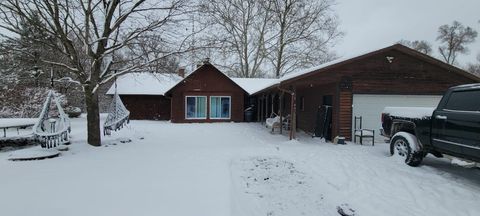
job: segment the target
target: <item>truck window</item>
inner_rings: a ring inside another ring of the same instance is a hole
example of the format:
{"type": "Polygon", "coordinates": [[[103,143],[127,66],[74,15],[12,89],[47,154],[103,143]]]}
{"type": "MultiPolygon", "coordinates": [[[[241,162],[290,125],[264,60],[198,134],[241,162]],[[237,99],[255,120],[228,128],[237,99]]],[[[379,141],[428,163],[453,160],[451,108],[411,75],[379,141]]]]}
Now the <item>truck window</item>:
{"type": "Polygon", "coordinates": [[[480,91],[478,90],[472,90],[468,91],[460,91],[452,92],[445,107],[445,109],[453,110],[466,111],[480,111],[480,91]]]}

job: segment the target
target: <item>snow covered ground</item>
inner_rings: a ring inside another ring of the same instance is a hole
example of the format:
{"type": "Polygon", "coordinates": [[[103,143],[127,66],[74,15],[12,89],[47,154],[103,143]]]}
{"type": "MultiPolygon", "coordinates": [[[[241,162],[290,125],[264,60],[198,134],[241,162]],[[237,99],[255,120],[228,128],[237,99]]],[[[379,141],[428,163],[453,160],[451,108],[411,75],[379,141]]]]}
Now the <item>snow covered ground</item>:
{"type": "Polygon", "coordinates": [[[300,136],[299,140],[289,141],[283,135],[272,135],[261,124],[251,123],[184,124],[149,121],[132,121],[129,127],[110,137],[105,138],[105,146],[96,148],[86,145],[85,119],[72,119],[72,143],[69,150],[57,158],[39,161],[11,162],[6,159],[11,152],[0,152],[0,215],[14,216],[19,215],[182,215],[235,216],[254,215],[271,216],[316,215],[339,215],[336,208],[340,206],[346,211],[364,216],[387,215],[480,215],[480,170],[473,168],[468,169],[450,164],[449,160],[427,157],[422,166],[415,168],[409,167],[397,158],[390,158],[387,145],[363,146],[354,144],[336,145],[325,143],[307,136],[300,136]]]}

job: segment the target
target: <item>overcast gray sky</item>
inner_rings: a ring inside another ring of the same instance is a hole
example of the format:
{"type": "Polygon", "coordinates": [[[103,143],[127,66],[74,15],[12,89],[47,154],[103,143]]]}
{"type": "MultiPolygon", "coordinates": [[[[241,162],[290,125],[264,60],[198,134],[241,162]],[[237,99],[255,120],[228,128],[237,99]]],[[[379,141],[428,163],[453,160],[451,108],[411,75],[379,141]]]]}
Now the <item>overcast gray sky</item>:
{"type": "MultiPolygon", "coordinates": [[[[455,20],[459,21],[464,24],[471,27],[480,33],[480,0],[366,0],[337,0],[337,4],[335,7],[341,21],[341,29],[346,33],[345,37],[341,40],[335,48],[339,55],[348,56],[353,53],[359,53],[376,49],[391,45],[402,39],[413,40],[425,40],[430,42],[434,45],[435,57],[439,57],[437,50],[438,44],[435,40],[437,35],[438,26],[445,24],[450,24],[455,20]]],[[[480,37],[477,37],[475,43],[470,45],[470,55],[459,55],[459,63],[464,64],[468,62],[473,62],[480,51],[480,37]]]]}
{"type": "MultiPolygon", "coordinates": [[[[480,0],[336,0],[338,4],[334,7],[341,21],[340,29],[346,33],[345,37],[334,48],[340,56],[350,56],[359,53],[370,51],[392,45],[402,39],[411,40],[424,40],[428,41],[434,45],[434,56],[440,58],[437,50],[438,44],[435,40],[437,36],[437,31],[439,26],[445,24],[450,24],[455,20],[459,21],[464,24],[471,27],[480,33],[480,0]]],[[[458,62],[462,65],[475,61],[476,56],[480,53],[480,35],[474,43],[469,46],[471,52],[467,55],[459,55],[458,62]]],[[[0,29],[4,34],[3,29],[0,29]]]]}

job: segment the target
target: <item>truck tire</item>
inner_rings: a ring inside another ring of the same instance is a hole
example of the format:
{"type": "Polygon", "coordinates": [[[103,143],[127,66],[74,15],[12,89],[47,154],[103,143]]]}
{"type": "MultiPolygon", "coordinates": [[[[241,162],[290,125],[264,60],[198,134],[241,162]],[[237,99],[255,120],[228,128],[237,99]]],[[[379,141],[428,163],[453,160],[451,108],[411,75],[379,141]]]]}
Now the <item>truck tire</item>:
{"type": "Polygon", "coordinates": [[[392,156],[395,155],[405,158],[405,163],[410,166],[415,167],[420,165],[425,155],[416,142],[415,144],[416,137],[409,133],[403,132],[399,132],[393,137],[390,143],[390,152],[392,156]]]}

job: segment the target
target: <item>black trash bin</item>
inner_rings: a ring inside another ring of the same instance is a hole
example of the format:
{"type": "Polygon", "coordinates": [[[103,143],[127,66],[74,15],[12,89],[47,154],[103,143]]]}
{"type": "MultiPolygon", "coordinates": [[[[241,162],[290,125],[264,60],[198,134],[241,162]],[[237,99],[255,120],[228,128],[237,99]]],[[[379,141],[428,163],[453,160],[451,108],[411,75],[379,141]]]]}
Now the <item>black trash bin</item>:
{"type": "Polygon", "coordinates": [[[247,108],[244,112],[244,117],[246,122],[252,122],[253,120],[253,116],[254,112],[252,107],[247,108]]]}

